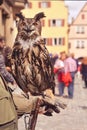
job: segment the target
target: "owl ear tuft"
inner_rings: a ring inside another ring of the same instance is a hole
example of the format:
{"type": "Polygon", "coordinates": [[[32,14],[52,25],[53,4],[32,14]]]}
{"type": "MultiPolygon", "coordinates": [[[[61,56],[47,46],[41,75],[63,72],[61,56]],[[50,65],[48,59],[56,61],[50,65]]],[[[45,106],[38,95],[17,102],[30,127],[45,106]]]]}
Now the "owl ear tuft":
{"type": "Polygon", "coordinates": [[[38,21],[42,18],[46,17],[43,12],[41,12],[37,14],[34,16],[35,21],[38,21]]]}
{"type": "Polygon", "coordinates": [[[15,15],[17,16],[17,17],[23,20],[24,20],[25,17],[23,16],[21,12],[15,15]]]}

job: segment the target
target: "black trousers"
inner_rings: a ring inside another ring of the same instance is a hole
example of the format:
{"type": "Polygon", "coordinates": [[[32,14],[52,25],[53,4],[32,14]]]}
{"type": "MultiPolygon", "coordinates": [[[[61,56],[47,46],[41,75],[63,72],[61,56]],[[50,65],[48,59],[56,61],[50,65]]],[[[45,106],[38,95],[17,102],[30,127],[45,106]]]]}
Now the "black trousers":
{"type": "Polygon", "coordinates": [[[85,83],[85,87],[87,87],[87,77],[85,76],[83,76],[83,79],[85,83]]]}

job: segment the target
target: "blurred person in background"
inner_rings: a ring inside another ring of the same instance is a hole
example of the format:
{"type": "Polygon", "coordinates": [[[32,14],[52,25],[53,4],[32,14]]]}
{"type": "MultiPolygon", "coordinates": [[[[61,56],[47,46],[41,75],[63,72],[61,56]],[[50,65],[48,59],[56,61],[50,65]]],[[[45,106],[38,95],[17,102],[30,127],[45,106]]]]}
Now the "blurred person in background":
{"type": "Polygon", "coordinates": [[[58,85],[59,96],[63,96],[64,92],[65,85],[63,81],[62,80],[62,75],[64,72],[64,61],[66,58],[67,57],[65,51],[64,51],[60,53],[60,58],[57,59],[54,65],[54,73],[57,75],[58,85]]]}
{"type": "Polygon", "coordinates": [[[54,67],[54,65],[55,63],[58,58],[58,54],[50,54],[51,62],[54,67]]]}
{"type": "Polygon", "coordinates": [[[7,56],[7,55],[4,50],[5,44],[4,37],[0,37],[0,72],[7,82],[9,82],[13,84],[15,84],[15,81],[13,77],[8,71],[7,68],[9,67],[6,67],[6,66],[5,62],[6,64],[5,59],[7,56]]]}
{"type": "Polygon", "coordinates": [[[64,61],[64,63],[65,73],[69,73],[72,79],[73,80],[69,83],[68,88],[68,96],[71,100],[73,98],[74,92],[74,84],[75,74],[77,71],[77,63],[75,59],[73,58],[72,54],[69,54],[68,58],[64,61]]]}
{"type": "Polygon", "coordinates": [[[87,57],[84,57],[82,61],[81,68],[82,79],[84,80],[85,84],[85,88],[87,88],[87,57]]]}

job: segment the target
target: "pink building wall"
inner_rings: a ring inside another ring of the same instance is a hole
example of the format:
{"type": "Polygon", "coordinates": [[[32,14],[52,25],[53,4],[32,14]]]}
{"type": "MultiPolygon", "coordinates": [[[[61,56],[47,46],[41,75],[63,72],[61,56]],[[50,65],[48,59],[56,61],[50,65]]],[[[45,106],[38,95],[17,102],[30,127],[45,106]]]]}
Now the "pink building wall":
{"type": "Polygon", "coordinates": [[[81,57],[87,56],[87,3],[86,3],[79,13],[77,17],[72,23],[70,26],[69,31],[69,47],[70,45],[69,52],[73,53],[72,52],[76,53],[75,54],[75,56],[76,58],[81,57]]]}

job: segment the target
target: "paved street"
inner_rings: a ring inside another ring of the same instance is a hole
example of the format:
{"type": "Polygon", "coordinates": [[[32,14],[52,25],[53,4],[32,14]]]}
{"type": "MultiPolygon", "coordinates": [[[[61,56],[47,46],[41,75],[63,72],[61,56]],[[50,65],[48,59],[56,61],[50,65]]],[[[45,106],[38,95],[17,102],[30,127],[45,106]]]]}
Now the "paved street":
{"type": "MultiPolygon", "coordinates": [[[[53,116],[52,117],[48,117],[43,115],[39,115],[38,118],[38,119],[37,123],[36,128],[35,130],[87,130],[87,89],[82,88],[84,87],[84,83],[81,79],[81,77],[77,77],[76,75],[75,82],[75,90],[74,99],[70,99],[62,97],[55,97],[62,101],[66,103],[67,104],[67,108],[63,110],[62,108],[60,114],[53,113],[53,116]]],[[[23,117],[19,120],[19,130],[25,130],[24,126],[23,117]]],[[[67,93],[67,89],[66,87],[65,94],[67,93]]],[[[57,92],[57,87],[56,89],[56,94],[57,92]]]]}

